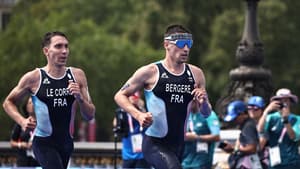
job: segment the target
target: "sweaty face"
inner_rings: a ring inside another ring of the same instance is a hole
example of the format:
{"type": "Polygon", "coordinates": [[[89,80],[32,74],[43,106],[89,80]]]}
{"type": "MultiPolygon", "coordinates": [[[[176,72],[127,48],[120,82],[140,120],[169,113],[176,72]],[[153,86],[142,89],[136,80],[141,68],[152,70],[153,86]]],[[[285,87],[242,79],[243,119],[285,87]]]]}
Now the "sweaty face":
{"type": "Polygon", "coordinates": [[[67,62],[67,59],[69,54],[69,50],[68,41],[65,37],[61,36],[55,36],[51,38],[51,42],[49,46],[45,47],[44,48],[44,52],[47,57],[49,63],[54,65],[57,66],[65,66],[67,62]]]}

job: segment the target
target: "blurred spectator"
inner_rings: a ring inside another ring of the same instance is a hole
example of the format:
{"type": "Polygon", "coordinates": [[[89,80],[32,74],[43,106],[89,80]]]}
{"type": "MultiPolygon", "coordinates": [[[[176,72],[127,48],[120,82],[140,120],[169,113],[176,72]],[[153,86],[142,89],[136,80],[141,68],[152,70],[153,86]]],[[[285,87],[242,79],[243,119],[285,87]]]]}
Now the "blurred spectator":
{"type": "MultiPolygon", "coordinates": [[[[23,131],[20,125],[16,124],[15,124],[13,129],[12,131],[10,143],[12,148],[16,148],[17,150],[17,166],[20,167],[26,167],[39,166],[38,162],[34,159],[34,156],[31,147],[32,146],[33,130],[29,130],[23,131]]],[[[29,117],[30,116],[34,116],[34,112],[32,103],[31,98],[29,98],[22,108],[25,118],[29,117]]]]}
{"type": "Polygon", "coordinates": [[[286,169],[284,168],[293,169],[300,169],[300,160],[298,148],[299,144],[300,136],[300,118],[291,112],[291,106],[299,101],[296,95],[292,94],[290,90],[285,88],[282,88],[277,91],[275,96],[271,97],[270,104],[264,109],[263,115],[259,121],[258,128],[258,132],[264,132],[269,143],[270,147],[270,169],[286,169]]]}
{"type": "MultiPolygon", "coordinates": [[[[138,168],[145,169],[150,168],[150,166],[146,161],[144,158],[142,151],[142,141],[145,131],[146,130],[141,127],[140,128],[139,122],[133,118],[130,114],[119,108],[116,113],[116,118],[114,118],[113,124],[115,128],[118,128],[114,131],[117,132],[122,138],[122,159],[123,161],[122,168],[138,168]]],[[[130,96],[129,99],[132,104],[142,112],[146,112],[143,101],[140,97],[138,92],[136,92],[136,93],[130,96]]]]}
{"type": "MultiPolygon", "coordinates": [[[[250,97],[247,103],[247,108],[250,118],[254,119],[257,124],[262,115],[264,110],[265,104],[264,100],[262,97],[258,96],[253,96],[251,97],[250,97]]],[[[262,167],[264,168],[262,169],[267,169],[269,166],[269,155],[268,151],[267,140],[266,140],[263,132],[259,132],[259,148],[258,152],[262,167]]]]}
{"type": "Polygon", "coordinates": [[[185,169],[212,169],[213,158],[215,147],[215,142],[220,141],[220,125],[219,120],[215,112],[211,111],[210,115],[208,117],[204,117],[200,111],[199,104],[193,100],[188,107],[189,114],[186,128],[185,139],[185,147],[183,157],[182,167],[185,169]]]}
{"type": "Polygon", "coordinates": [[[249,116],[256,121],[257,124],[258,122],[261,117],[262,116],[265,105],[263,98],[259,96],[254,96],[250,97],[247,103],[247,108],[249,116]]]}
{"type": "Polygon", "coordinates": [[[229,157],[228,161],[231,168],[256,169],[262,169],[260,162],[259,157],[257,153],[259,142],[257,130],[255,121],[251,118],[249,116],[246,110],[246,104],[242,101],[233,101],[228,105],[227,110],[227,114],[223,120],[227,122],[232,122],[237,125],[238,125],[241,132],[239,137],[236,141],[235,146],[228,142],[224,142],[222,146],[218,146],[228,153],[233,153],[229,157]]]}

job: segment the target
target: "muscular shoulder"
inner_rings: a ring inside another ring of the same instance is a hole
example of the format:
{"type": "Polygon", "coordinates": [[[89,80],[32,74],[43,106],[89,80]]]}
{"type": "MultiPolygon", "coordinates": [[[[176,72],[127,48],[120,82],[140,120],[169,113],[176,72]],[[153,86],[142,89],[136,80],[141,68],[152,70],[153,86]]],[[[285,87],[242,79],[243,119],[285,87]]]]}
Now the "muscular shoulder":
{"type": "Polygon", "coordinates": [[[71,70],[74,75],[83,74],[84,74],[84,71],[80,68],[74,67],[70,67],[71,70]]]}
{"type": "Polygon", "coordinates": [[[25,90],[27,90],[31,93],[34,93],[39,84],[40,80],[40,73],[39,69],[35,69],[33,70],[32,70],[24,74],[21,78],[17,86],[17,87],[21,88],[25,90]]]}
{"type": "Polygon", "coordinates": [[[30,81],[35,81],[40,79],[40,71],[37,67],[36,69],[30,71],[24,74],[22,78],[24,78],[30,81]]]}
{"type": "Polygon", "coordinates": [[[155,83],[156,77],[157,76],[155,76],[158,71],[157,66],[153,63],[143,66],[136,70],[136,71],[132,76],[129,81],[129,83],[139,85],[137,86],[142,86],[146,88],[151,88],[151,86],[155,83]]]}
{"type": "Polygon", "coordinates": [[[196,85],[205,86],[205,79],[204,74],[201,68],[198,67],[194,65],[190,64],[188,64],[194,76],[195,80],[195,82],[198,84],[196,85]]]}
{"type": "Polygon", "coordinates": [[[199,75],[203,75],[203,73],[202,69],[194,65],[190,64],[188,64],[191,70],[195,76],[199,75]]]}
{"type": "Polygon", "coordinates": [[[82,69],[74,67],[70,67],[76,81],[78,83],[82,86],[87,86],[87,81],[85,73],[82,69]]]}
{"type": "Polygon", "coordinates": [[[157,73],[157,69],[158,71],[156,64],[152,63],[144,66],[143,66],[137,70],[137,73],[140,73],[149,77],[150,77],[157,73]]]}
{"type": "Polygon", "coordinates": [[[81,78],[85,78],[85,74],[83,70],[79,68],[74,67],[70,67],[70,68],[72,72],[75,77],[76,80],[80,80],[81,78]]]}

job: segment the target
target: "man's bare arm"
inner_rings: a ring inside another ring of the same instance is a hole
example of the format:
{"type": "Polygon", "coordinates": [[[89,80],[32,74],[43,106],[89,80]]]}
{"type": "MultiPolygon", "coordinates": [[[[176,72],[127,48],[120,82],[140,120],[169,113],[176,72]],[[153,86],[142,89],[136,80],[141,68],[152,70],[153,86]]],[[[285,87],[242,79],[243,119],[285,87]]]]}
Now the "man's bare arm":
{"type": "Polygon", "coordinates": [[[127,112],[131,114],[135,119],[139,121],[140,125],[144,127],[150,125],[152,122],[152,117],[151,113],[147,112],[148,113],[143,113],[134,106],[129,100],[129,96],[133,94],[137,91],[140,91],[143,87],[148,86],[148,85],[153,83],[153,77],[156,71],[156,68],[152,65],[149,65],[142,67],[135,72],[117,93],[116,93],[114,98],[116,103],[127,112]]]}
{"type": "Polygon", "coordinates": [[[28,128],[34,128],[36,124],[31,118],[27,118],[27,119],[22,116],[18,109],[18,104],[27,96],[31,94],[29,93],[33,93],[33,89],[36,88],[38,82],[39,76],[38,72],[36,70],[29,72],[22,76],[20,80],[17,85],[13,89],[5,99],[3,103],[3,107],[6,113],[17,123],[21,126],[24,131],[28,128]]]}
{"type": "Polygon", "coordinates": [[[190,67],[193,73],[195,80],[195,88],[192,92],[191,94],[194,96],[194,100],[197,100],[200,104],[200,110],[203,114],[208,115],[210,114],[211,110],[211,104],[210,104],[206,90],[206,84],[205,77],[203,71],[199,68],[193,65],[190,65],[190,67]]]}
{"type": "Polygon", "coordinates": [[[80,111],[82,115],[86,120],[90,120],[94,118],[95,114],[95,107],[91,99],[88,89],[87,79],[84,72],[80,69],[76,68],[73,68],[73,72],[76,80],[76,82],[70,81],[69,84],[68,88],[72,95],[74,95],[75,98],[80,107],[80,111]]]}

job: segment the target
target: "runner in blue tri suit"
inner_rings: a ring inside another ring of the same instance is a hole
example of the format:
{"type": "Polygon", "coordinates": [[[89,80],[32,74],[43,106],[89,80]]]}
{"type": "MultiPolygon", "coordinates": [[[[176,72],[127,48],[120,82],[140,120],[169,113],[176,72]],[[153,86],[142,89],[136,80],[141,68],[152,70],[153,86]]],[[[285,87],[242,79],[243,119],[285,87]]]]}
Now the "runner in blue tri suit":
{"type": "Polygon", "coordinates": [[[185,63],[188,61],[190,49],[193,42],[191,33],[187,29],[180,25],[171,25],[166,29],[164,40],[164,46],[166,53],[163,60],[144,66],[138,69],[120,90],[116,93],[115,98],[116,103],[138,121],[142,127],[148,127],[142,145],[142,149],[144,156],[148,163],[156,169],[177,169],[181,168],[181,156],[183,151],[184,141],[184,131],[187,115],[187,105],[193,100],[197,102],[201,107],[201,111],[206,118],[211,111],[205,88],[205,78],[201,69],[193,65],[185,63]],[[129,101],[128,97],[143,88],[144,88],[145,99],[148,112],[143,113],[134,107],[129,101]]]}
{"type": "Polygon", "coordinates": [[[47,66],[35,69],[23,75],[16,87],[12,90],[5,100],[3,106],[8,115],[20,125],[24,131],[28,129],[36,128],[33,141],[33,153],[43,169],[66,169],[68,164],[69,159],[73,150],[73,144],[72,133],[70,133],[74,119],[76,109],[79,105],[83,117],[87,120],[94,118],[95,111],[95,107],[92,102],[89,95],[86,77],[84,73],[81,69],[72,67],[66,67],[67,60],[69,55],[69,50],[68,41],[66,35],[60,32],[50,32],[45,34],[42,44],[43,52],[47,59],[47,66]],[[18,110],[17,103],[31,93],[36,118],[31,117],[26,118],[21,115],[18,110]]]}

